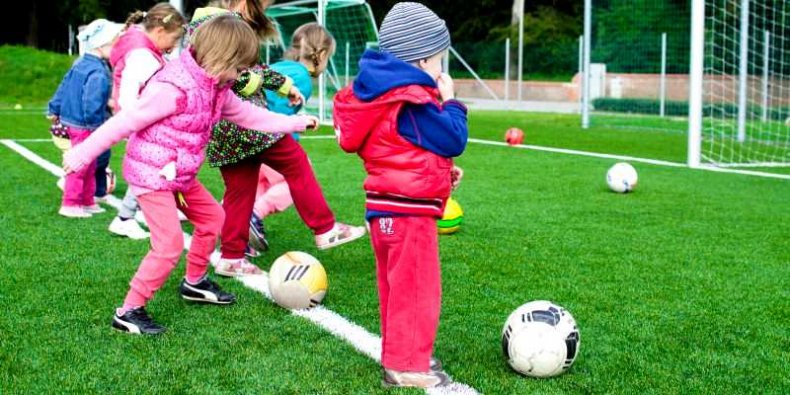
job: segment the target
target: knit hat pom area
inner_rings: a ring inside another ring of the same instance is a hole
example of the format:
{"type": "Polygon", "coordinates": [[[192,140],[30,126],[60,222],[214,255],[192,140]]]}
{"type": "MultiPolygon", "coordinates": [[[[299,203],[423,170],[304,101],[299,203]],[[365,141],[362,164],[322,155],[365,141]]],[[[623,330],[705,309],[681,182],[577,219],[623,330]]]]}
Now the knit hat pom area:
{"type": "Polygon", "coordinates": [[[380,49],[391,54],[397,58],[406,62],[414,62],[422,59],[426,59],[443,51],[450,47],[450,36],[445,21],[440,18],[432,11],[422,4],[411,2],[401,2],[394,5],[385,17],[379,30],[379,37],[380,49]]]}

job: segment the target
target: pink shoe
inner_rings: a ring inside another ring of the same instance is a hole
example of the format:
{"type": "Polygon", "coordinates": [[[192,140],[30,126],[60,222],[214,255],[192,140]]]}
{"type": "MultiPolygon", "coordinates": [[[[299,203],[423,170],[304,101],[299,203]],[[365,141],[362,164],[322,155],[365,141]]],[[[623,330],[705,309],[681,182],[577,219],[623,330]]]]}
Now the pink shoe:
{"type": "Polygon", "coordinates": [[[341,223],[336,223],[331,230],[323,234],[315,236],[316,245],[318,249],[323,250],[335,247],[358,239],[365,235],[366,231],[366,228],[361,226],[352,226],[341,223]]]}
{"type": "Polygon", "coordinates": [[[260,268],[246,260],[246,258],[232,259],[221,258],[219,262],[215,266],[215,274],[227,277],[237,277],[247,275],[259,275],[263,273],[260,268]]]}

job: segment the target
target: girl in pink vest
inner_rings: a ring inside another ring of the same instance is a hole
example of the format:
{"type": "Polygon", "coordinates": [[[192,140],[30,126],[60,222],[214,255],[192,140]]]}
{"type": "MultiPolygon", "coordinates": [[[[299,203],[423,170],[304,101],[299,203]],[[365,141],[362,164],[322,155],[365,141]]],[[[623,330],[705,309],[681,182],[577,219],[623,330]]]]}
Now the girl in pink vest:
{"type": "MultiPolygon", "coordinates": [[[[186,19],[169,3],[159,3],[146,12],[138,11],[131,14],[126,22],[126,30],[113,47],[110,57],[110,63],[113,69],[113,82],[112,97],[113,111],[117,112],[122,108],[130,106],[137,100],[142,89],[151,77],[165,65],[164,54],[169,53],[180,41],[184,34],[184,26],[186,19]]],[[[137,200],[131,190],[127,189],[118,216],[110,223],[109,232],[134,239],[145,239],[149,236],[134,219],[139,207],[137,200]]]]}
{"type": "Polygon", "coordinates": [[[112,326],[121,331],[138,334],[160,334],[166,329],[152,320],[145,310],[145,305],[165,282],[178,262],[185,244],[177,212],[179,208],[195,226],[186,260],[186,275],[179,288],[182,298],[191,301],[223,305],[233,303],[236,296],[224,291],[206,275],[208,263],[224,220],[224,211],[196,177],[199,169],[205,158],[205,148],[211,133],[211,127],[222,118],[250,128],[289,133],[317,127],[317,119],[313,117],[280,115],[241,101],[228,89],[240,70],[254,64],[258,58],[257,40],[253,31],[247,24],[233,16],[220,16],[201,26],[191,38],[191,46],[176,60],[169,63],[148,82],[137,101],[124,108],[89,137],[89,143],[73,148],[64,156],[64,168],[67,174],[83,169],[100,153],[125,137],[129,137],[123,166],[124,176],[138,200],[150,229],[151,249],[139,266],[123,305],[113,315],[112,326]]]}

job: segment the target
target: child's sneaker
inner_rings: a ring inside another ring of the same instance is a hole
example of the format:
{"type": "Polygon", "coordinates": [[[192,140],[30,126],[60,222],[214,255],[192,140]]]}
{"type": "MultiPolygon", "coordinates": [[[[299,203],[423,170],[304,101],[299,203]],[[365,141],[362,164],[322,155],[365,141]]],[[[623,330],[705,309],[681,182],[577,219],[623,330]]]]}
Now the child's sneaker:
{"type": "Polygon", "coordinates": [[[149,233],[144,230],[134,219],[128,219],[124,220],[117,216],[116,216],[109,226],[108,230],[112,233],[120,236],[124,236],[134,240],[139,240],[149,238],[149,233]]]}
{"type": "Polygon", "coordinates": [[[366,231],[366,228],[361,226],[352,226],[341,223],[335,223],[334,227],[329,231],[323,234],[315,236],[316,245],[318,249],[323,250],[338,246],[358,239],[365,235],[366,231]]]}
{"type": "Polygon", "coordinates": [[[235,295],[224,291],[219,286],[219,285],[211,280],[205,275],[202,280],[196,284],[189,284],[184,278],[182,281],[179,288],[182,299],[203,303],[222,304],[230,304],[236,301],[235,295]]]}
{"type": "Polygon", "coordinates": [[[261,256],[261,253],[257,250],[253,248],[248,244],[245,248],[245,254],[247,257],[254,258],[261,256]]]}
{"type": "Polygon", "coordinates": [[[404,372],[387,369],[384,369],[383,385],[389,387],[407,387],[428,388],[446,385],[451,382],[450,377],[443,371],[415,372],[404,372]]]}
{"type": "Polygon", "coordinates": [[[84,211],[91,214],[97,214],[106,212],[106,210],[98,205],[99,204],[94,204],[92,205],[83,207],[84,211]]]}
{"type": "Polygon", "coordinates": [[[269,243],[266,237],[266,233],[264,224],[263,220],[253,213],[250,220],[249,238],[249,242],[252,248],[263,251],[267,251],[269,248],[269,243]]]}
{"type": "Polygon", "coordinates": [[[215,274],[227,277],[235,277],[247,275],[259,275],[263,273],[260,268],[246,260],[246,258],[233,259],[221,258],[215,266],[215,274]]]}
{"type": "Polygon", "coordinates": [[[107,203],[109,195],[110,194],[106,194],[102,196],[94,196],[94,200],[99,203],[107,203]]]}
{"type": "Polygon", "coordinates": [[[58,212],[59,215],[70,218],[86,218],[93,217],[91,213],[85,211],[82,206],[61,206],[58,212]]]}
{"type": "Polygon", "coordinates": [[[155,335],[160,334],[166,331],[166,328],[158,324],[149,316],[144,307],[140,307],[126,311],[122,316],[115,312],[112,323],[112,327],[118,330],[135,334],[142,334],[155,335]]]}

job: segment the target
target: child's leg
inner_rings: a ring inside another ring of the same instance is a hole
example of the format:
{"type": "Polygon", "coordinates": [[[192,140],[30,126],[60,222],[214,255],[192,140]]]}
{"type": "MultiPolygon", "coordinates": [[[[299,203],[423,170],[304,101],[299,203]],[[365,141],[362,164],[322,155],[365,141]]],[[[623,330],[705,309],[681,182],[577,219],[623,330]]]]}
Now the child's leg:
{"type": "MultiPolygon", "coordinates": [[[[85,188],[86,173],[93,177],[93,171],[89,166],[85,166],[81,171],[69,174],[65,178],[64,195],[63,193],[62,205],[65,206],[75,207],[83,205],[83,192],[85,188]]],[[[72,148],[82,143],[90,135],[90,131],[86,130],[69,127],[67,129],[72,146],[72,148]]]]}
{"type": "Polygon", "coordinates": [[[127,188],[126,194],[124,196],[121,207],[120,207],[118,216],[124,219],[129,219],[134,217],[139,207],[137,199],[132,192],[131,188],[127,188]]]}
{"type": "Polygon", "coordinates": [[[335,222],[334,215],[328,206],[306,154],[300,145],[291,137],[287,135],[285,137],[259,155],[262,162],[281,174],[285,178],[292,196],[294,206],[305,224],[317,235],[330,231],[333,227],[335,222]]]}
{"type": "Polygon", "coordinates": [[[438,240],[435,219],[430,217],[381,217],[373,220],[370,224],[371,239],[376,256],[382,330],[382,364],[385,368],[398,371],[429,372],[430,360],[438,327],[441,301],[441,283],[438,250],[438,240]]]}
{"type": "Polygon", "coordinates": [[[95,202],[94,196],[96,189],[95,173],[97,168],[97,164],[95,160],[94,162],[89,165],[86,170],[83,182],[82,201],[82,206],[93,206],[95,202]]]}
{"type": "Polygon", "coordinates": [[[222,226],[221,249],[222,257],[228,259],[240,259],[244,257],[244,252],[248,242],[249,232],[249,223],[254,203],[260,164],[255,157],[232,165],[219,167],[225,184],[225,191],[222,205],[225,215],[225,220],[222,226]]]}
{"type": "Polygon", "coordinates": [[[293,202],[287,182],[283,176],[266,165],[261,165],[259,180],[253,212],[260,218],[264,218],[271,214],[283,211],[294,203],[293,202]]]}
{"type": "Polygon", "coordinates": [[[98,197],[104,197],[107,193],[107,174],[106,170],[110,160],[111,154],[111,150],[107,150],[98,157],[96,161],[95,180],[96,185],[95,196],[98,197]]]}
{"type": "Polygon", "coordinates": [[[201,183],[196,179],[183,195],[186,205],[179,203],[178,207],[187,217],[194,226],[193,234],[189,250],[186,259],[187,264],[186,271],[186,280],[191,283],[196,283],[206,274],[211,254],[215,249],[217,238],[222,227],[225,217],[223,209],[201,183]]]}
{"type": "Polygon", "coordinates": [[[177,212],[176,200],[172,192],[164,191],[155,191],[138,196],[138,200],[143,210],[150,231],[151,249],[143,260],[130,284],[131,288],[124,302],[124,308],[126,309],[145,305],[152,297],[155,292],[163,285],[178,262],[184,247],[183,234],[177,212]]]}

